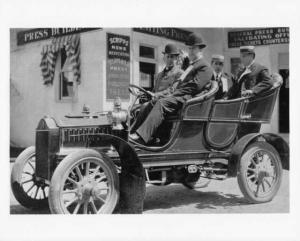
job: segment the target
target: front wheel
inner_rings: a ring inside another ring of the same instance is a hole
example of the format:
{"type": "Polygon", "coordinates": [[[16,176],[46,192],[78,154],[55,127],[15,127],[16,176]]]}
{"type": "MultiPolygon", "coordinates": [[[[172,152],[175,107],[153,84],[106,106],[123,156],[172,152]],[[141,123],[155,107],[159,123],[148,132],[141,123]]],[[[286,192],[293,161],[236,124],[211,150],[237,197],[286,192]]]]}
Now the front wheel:
{"type": "Polygon", "coordinates": [[[51,212],[55,214],[91,214],[112,213],[117,205],[119,197],[119,180],[116,168],[115,166],[106,155],[98,153],[96,150],[86,149],[72,153],[64,158],[57,167],[52,177],[51,182],[49,196],[49,204],[51,212]]]}
{"type": "Polygon", "coordinates": [[[252,203],[261,203],[271,201],[274,197],[278,191],[281,183],[282,175],[282,169],[281,160],[279,155],[275,148],[269,144],[265,142],[255,142],[249,146],[243,154],[241,158],[239,163],[237,176],[239,186],[241,191],[247,200],[252,203]]]}

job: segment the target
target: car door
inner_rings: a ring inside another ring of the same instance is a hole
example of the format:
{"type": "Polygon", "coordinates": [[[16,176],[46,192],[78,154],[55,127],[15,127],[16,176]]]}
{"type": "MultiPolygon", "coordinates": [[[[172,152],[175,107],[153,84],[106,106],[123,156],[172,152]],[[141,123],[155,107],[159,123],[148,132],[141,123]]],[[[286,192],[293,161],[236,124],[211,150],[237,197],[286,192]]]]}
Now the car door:
{"type": "Polygon", "coordinates": [[[241,119],[246,118],[243,115],[243,110],[245,105],[246,99],[244,98],[238,98],[240,99],[228,100],[216,100],[213,105],[212,109],[210,113],[210,118],[205,129],[205,137],[208,145],[214,149],[224,149],[232,144],[235,139],[237,135],[239,126],[241,119]]]}

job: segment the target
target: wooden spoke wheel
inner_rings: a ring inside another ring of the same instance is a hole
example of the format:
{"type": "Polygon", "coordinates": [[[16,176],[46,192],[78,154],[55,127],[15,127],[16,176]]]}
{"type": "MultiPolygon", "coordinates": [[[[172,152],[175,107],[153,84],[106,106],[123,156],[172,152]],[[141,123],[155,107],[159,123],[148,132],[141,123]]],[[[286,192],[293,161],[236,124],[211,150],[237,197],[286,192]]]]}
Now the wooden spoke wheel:
{"type": "Polygon", "coordinates": [[[255,142],[249,146],[243,154],[240,161],[238,169],[238,173],[237,177],[239,186],[243,194],[248,201],[252,203],[260,203],[267,202],[272,200],[276,194],[280,186],[282,177],[282,167],[280,157],[278,153],[274,147],[269,144],[265,142],[255,142]]]}
{"type": "Polygon", "coordinates": [[[52,177],[51,181],[49,197],[49,204],[51,212],[57,214],[91,214],[112,213],[117,205],[119,197],[119,181],[116,167],[107,156],[101,155],[97,151],[87,149],[83,150],[77,151],[65,157],[57,167],[52,177]]]}
{"type": "Polygon", "coordinates": [[[13,193],[18,202],[23,206],[32,209],[43,209],[48,207],[48,197],[49,187],[44,181],[37,178],[35,171],[36,162],[35,157],[35,147],[31,146],[24,150],[17,158],[13,166],[11,176],[11,185],[13,193]]]}

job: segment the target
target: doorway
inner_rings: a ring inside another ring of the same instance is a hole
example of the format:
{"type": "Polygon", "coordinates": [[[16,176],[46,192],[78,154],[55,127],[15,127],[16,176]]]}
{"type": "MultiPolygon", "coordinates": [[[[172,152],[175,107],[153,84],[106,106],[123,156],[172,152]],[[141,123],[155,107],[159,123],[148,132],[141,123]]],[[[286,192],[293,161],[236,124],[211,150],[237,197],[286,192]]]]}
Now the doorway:
{"type": "Polygon", "coordinates": [[[279,53],[278,58],[278,67],[279,73],[282,77],[283,79],[283,83],[280,90],[279,95],[279,133],[289,133],[289,53],[279,53]]]}

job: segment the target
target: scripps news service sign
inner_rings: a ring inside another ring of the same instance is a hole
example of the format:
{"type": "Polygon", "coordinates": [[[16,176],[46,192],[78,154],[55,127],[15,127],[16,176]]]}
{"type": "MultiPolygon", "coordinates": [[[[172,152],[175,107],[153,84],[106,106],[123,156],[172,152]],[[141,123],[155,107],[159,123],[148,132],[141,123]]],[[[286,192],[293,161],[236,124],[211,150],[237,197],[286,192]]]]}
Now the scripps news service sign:
{"type": "Polygon", "coordinates": [[[48,39],[54,37],[58,37],[66,35],[73,34],[90,31],[100,29],[102,28],[36,28],[34,29],[30,29],[22,31],[17,32],[17,45],[21,45],[37,41],[48,39]]]}
{"type": "Polygon", "coordinates": [[[259,46],[260,45],[282,44],[288,44],[289,42],[289,28],[287,27],[279,27],[275,28],[253,29],[252,30],[236,31],[228,32],[228,47],[230,48],[234,48],[247,45],[259,46]]]}
{"type": "Polygon", "coordinates": [[[119,35],[120,34],[107,33],[107,56],[106,73],[107,77],[106,92],[106,98],[109,100],[116,99],[114,98],[119,97],[124,100],[129,100],[129,94],[128,89],[130,82],[130,40],[129,36],[119,35]]]}

